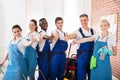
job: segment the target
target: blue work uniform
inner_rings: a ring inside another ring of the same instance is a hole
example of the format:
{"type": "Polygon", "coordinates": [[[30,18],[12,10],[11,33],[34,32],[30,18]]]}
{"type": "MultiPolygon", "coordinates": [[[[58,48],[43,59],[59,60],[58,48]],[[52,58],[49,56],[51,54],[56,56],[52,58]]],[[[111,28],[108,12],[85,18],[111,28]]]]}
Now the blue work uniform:
{"type": "Polygon", "coordinates": [[[99,60],[100,54],[97,53],[100,48],[104,46],[108,46],[107,41],[107,37],[105,42],[101,41],[99,41],[100,36],[99,35],[96,41],[95,40],[94,47],[93,56],[97,57],[96,58],[96,68],[92,69],[91,71],[91,75],[90,80],[112,80],[112,74],[111,69],[110,58],[109,54],[106,54],[104,60],[100,60],[100,58],[99,60]]]}
{"type": "MultiPolygon", "coordinates": [[[[88,80],[90,80],[90,59],[93,52],[93,48],[94,42],[92,41],[90,42],[81,43],[78,50],[77,51],[77,59],[78,57],[77,62],[77,80],[86,80],[86,74],[88,74],[88,80]]],[[[85,36],[85,33],[84,35],[81,28],[79,28],[79,32],[80,32],[83,38],[86,38],[91,36],[85,36]]],[[[91,33],[92,36],[94,34],[92,29],[90,29],[91,33]]]]}
{"type": "MultiPolygon", "coordinates": [[[[32,45],[26,47],[24,51],[24,59],[25,59],[25,62],[27,66],[27,74],[26,74],[31,80],[35,80],[34,74],[35,74],[35,70],[37,65],[37,52],[36,51],[37,42],[34,42],[32,45]]],[[[33,36],[36,39],[36,37],[38,37],[38,34],[36,32],[32,33],[32,34],[25,37],[26,40],[28,41],[30,41],[30,36],[33,36]]],[[[37,41],[37,40],[36,40],[37,41]]]]}
{"type": "Polygon", "coordinates": [[[64,32],[59,32],[59,30],[56,31],[60,33],[60,39],[57,40],[54,45],[51,51],[50,55],[50,59],[49,72],[49,80],[57,80],[55,79],[59,80],[63,80],[64,74],[66,63],[66,56],[65,51],[67,50],[68,44],[65,40],[64,42],[64,39],[63,39],[65,35],[64,32]],[[62,39],[61,37],[62,35],[62,39]]]}
{"type": "Polygon", "coordinates": [[[25,77],[25,75],[24,75],[27,70],[25,62],[23,58],[23,55],[21,51],[19,50],[18,45],[21,41],[21,39],[19,39],[17,43],[12,43],[12,40],[10,43],[8,47],[8,51],[9,59],[8,65],[6,69],[6,71],[2,80],[26,80],[25,77]]]}
{"type": "MultiPolygon", "coordinates": [[[[38,80],[44,80],[44,78],[47,80],[48,80],[48,62],[49,58],[48,55],[49,57],[50,48],[50,44],[49,40],[44,39],[44,40],[39,42],[37,46],[37,52],[38,58],[37,56],[38,63],[39,73],[38,80]]],[[[47,35],[47,33],[43,30],[42,30],[38,33],[43,36],[47,35]]]]}

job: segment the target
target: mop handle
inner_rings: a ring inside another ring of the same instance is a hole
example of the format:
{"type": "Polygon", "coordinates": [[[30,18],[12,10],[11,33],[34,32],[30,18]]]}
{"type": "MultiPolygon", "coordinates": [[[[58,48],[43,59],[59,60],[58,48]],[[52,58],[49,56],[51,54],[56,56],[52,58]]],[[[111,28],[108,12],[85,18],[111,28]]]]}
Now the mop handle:
{"type": "Polygon", "coordinates": [[[70,44],[68,54],[68,58],[70,58],[70,52],[72,44],[71,42],[70,44]]]}

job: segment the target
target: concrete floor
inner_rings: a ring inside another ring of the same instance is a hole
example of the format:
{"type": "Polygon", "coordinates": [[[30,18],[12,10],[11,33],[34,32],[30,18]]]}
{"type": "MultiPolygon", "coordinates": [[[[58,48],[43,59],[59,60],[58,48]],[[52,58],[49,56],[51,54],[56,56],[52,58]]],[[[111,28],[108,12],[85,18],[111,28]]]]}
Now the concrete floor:
{"type": "MultiPolygon", "coordinates": [[[[36,69],[35,78],[37,80],[38,75],[38,71],[36,69]]],[[[4,74],[0,73],[0,80],[2,80],[3,75],[4,74]]],[[[117,77],[112,76],[113,79],[111,80],[120,80],[116,78],[117,77]]],[[[5,69],[3,68],[1,69],[5,71],[5,69]]]]}
{"type": "MultiPolygon", "coordinates": [[[[0,73],[0,80],[2,80],[3,74],[0,73]]],[[[36,79],[37,80],[38,75],[36,71],[35,77],[36,79]]],[[[118,79],[113,76],[113,79],[111,80],[120,80],[118,79]]]]}

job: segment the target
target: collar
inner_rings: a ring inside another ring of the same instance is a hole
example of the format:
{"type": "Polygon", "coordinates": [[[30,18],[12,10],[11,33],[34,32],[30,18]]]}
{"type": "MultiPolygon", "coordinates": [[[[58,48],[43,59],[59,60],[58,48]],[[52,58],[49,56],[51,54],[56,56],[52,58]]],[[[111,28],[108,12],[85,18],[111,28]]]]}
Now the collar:
{"type": "Polygon", "coordinates": [[[41,31],[46,33],[46,30],[45,32],[42,28],[41,31]]]}
{"type": "MultiPolygon", "coordinates": [[[[83,30],[81,31],[86,31],[89,32],[83,28],[84,27],[79,27],[83,30]]],[[[90,28],[88,26],[89,30],[90,33],[90,28]]]]}
{"type": "MultiPolygon", "coordinates": [[[[109,38],[110,35],[112,35],[108,32],[108,35],[106,37],[105,36],[103,40],[107,40],[105,39],[109,38]]],[[[101,40],[102,34],[101,36],[101,32],[99,34],[101,40]]]]}
{"type": "Polygon", "coordinates": [[[60,29],[56,29],[57,32],[59,33],[63,33],[65,32],[58,30],[60,29]]]}

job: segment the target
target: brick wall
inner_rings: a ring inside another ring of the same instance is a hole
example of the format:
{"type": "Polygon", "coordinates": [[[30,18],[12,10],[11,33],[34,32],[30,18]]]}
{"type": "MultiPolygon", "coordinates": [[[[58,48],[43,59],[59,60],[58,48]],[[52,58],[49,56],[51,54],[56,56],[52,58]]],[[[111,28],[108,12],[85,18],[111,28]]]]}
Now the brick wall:
{"type": "Polygon", "coordinates": [[[99,23],[101,15],[102,16],[114,14],[118,14],[118,18],[117,16],[118,20],[118,24],[117,37],[118,44],[117,51],[117,56],[111,57],[112,69],[113,75],[118,78],[120,79],[120,0],[92,0],[92,7],[91,11],[92,9],[91,14],[91,26],[93,27],[100,26],[98,25],[99,23]]]}

